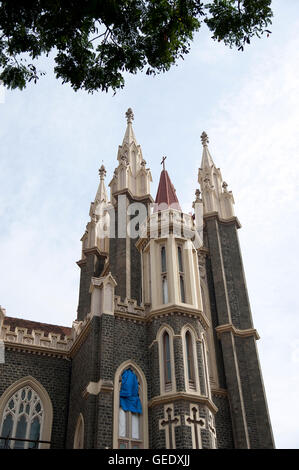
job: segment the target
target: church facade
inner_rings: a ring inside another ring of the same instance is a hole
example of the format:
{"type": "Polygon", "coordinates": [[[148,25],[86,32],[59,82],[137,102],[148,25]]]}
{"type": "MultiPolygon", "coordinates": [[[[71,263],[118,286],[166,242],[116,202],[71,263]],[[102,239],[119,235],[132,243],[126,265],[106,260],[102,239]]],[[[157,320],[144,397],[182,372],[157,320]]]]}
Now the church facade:
{"type": "Polygon", "coordinates": [[[70,327],[34,322],[8,316],[4,308],[0,307],[0,448],[171,449],[274,448],[274,443],[256,344],[259,337],[253,325],[237,231],[241,226],[233,210],[234,200],[209,151],[207,134],[202,134],[203,153],[198,178],[201,190],[196,189],[193,213],[183,214],[164,161],[155,203],[150,193],[151,173],[143,157],[132,128],[133,114],[131,108],[126,112],[127,126],[122,144],[118,149],[117,165],[110,183],[110,199],[105,186],[106,170],[102,164],[98,190],[89,212],[90,219],[81,240],[79,301],[76,319],[70,327]],[[129,377],[136,393],[133,399],[124,384],[125,377],[129,377]],[[125,405],[132,399],[136,405],[125,405]]]}

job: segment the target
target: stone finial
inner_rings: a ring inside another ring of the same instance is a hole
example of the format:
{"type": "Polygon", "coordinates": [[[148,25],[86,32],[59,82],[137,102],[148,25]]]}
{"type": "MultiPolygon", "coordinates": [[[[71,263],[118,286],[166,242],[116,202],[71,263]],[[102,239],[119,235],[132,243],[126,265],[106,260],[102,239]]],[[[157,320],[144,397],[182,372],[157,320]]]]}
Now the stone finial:
{"type": "Polygon", "coordinates": [[[127,123],[129,124],[130,122],[131,124],[134,119],[134,115],[133,112],[131,108],[128,108],[127,113],[126,111],[125,115],[127,119],[127,123]]]}
{"type": "Polygon", "coordinates": [[[209,144],[208,134],[207,136],[206,132],[203,131],[201,135],[202,144],[203,146],[207,146],[208,142],[209,144]]]}
{"type": "Polygon", "coordinates": [[[226,192],[227,192],[227,190],[228,184],[224,181],[222,185],[223,191],[226,192]]]}
{"type": "Polygon", "coordinates": [[[0,305],[0,316],[2,314],[4,317],[6,314],[6,309],[4,308],[0,305]]]}
{"type": "Polygon", "coordinates": [[[196,189],[195,194],[196,197],[195,202],[201,202],[201,196],[200,198],[201,192],[199,189],[196,189]]]}
{"type": "Polygon", "coordinates": [[[195,194],[196,197],[194,202],[192,203],[192,207],[195,208],[196,204],[201,203],[202,203],[201,195],[201,191],[198,189],[196,189],[195,194]]]}
{"type": "Polygon", "coordinates": [[[100,180],[101,178],[101,180],[105,178],[106,174],[107,173],[104,165],[102,164],[99,170],[100,180]]]}

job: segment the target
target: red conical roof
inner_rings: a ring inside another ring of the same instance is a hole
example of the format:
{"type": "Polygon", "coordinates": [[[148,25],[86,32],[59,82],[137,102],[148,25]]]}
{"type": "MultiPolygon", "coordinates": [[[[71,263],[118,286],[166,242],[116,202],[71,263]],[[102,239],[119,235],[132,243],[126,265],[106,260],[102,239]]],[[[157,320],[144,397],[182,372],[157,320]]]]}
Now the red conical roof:
{"type": "Polygon", "coordinates": [[[176,195],[176,191],[172,183],[168,174],[167,170],[163,169],[161,173],[160,180],[156,197],[154,211],[155,212],[159,210],[165,210],[170,207],[181,211],[181,208],[178,199],[176,195]]]}

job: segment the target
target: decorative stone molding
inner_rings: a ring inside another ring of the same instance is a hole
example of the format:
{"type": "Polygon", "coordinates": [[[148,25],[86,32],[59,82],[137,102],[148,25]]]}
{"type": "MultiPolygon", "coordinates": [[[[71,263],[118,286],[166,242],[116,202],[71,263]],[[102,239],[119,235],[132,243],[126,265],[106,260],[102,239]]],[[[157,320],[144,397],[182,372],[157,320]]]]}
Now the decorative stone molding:
{"type": "Polygon", "coordinates": [[[167,237],[167,238],[172,235],[186,239],[195,240],[198,238],[198,234],[192,215],[183,213],[181,211],[174,209],[167,209],[161,211],[155,212],[148,217],[140,226],[140,237],[136,243],[136,246],[139,251],[143,250],[151,238],[152,239],[167,237]]]}
{"type": "Polygon", "coordinates": [[[212,389],[211,392],[213,396],[218,397],[227,397],[228,395],[228,393],[226,389],[223,389],[220,388],[216,389],[212,389]]]}
{"type": "Polygon", "coordinates": [[[176,417],[174,414],[174,404],[168,404],[164,406],[164,417],[159,420],[159,430],[165,431],[166,449],[176,449],[175,432],[175,427],[181,426],[181,416],[177,415],[176,417]]]}
{"type": "Polygon", "coordinates": [[[27,346],[34,346],[34,347],[50,349],[60,351],[69,351],[73,343],[73,339],[66,336],[63,340],[60,334],[54,333],[49,333],[47,337],[43,331],[39,330],[34,330],[29,334],[27,332],[27,328],[16,327],[15,329],[11,330],[9,325],[3,325],[2,329],[1,336],[5,344],[13,344],[27,346]]]}
{"type": "Polygon", "coordinates": [[[231,332],[236,336],[243,337],[248,337],[253,336],[256,340],[260,339],[260,337],[256,329],[252,328],[241,330],[236,328],[233,324],[229,323],[230,324],[221,325],[215,328],[218,338],[220,338],[222,333],[231,332]]]}
{"type": "Polygon", "coordinates": [[[215,414],[218,410],[217,406],[213,403],[211,399],[205,396],[202,396],[195,394],[183,392],[177,392],[175,393],[165,393],[165,394],[153,397],[149,402],[148,407],[153,407],[161,404],[168,403],[175,401],[182,400],[188,401],[194,403],[200,403],[205,406],[206,406],[215,414]]]}
{"type": "Polygon", "coordinates": [[[88,386],[86,388],[83,393],[83,397],[86,398],[90,395],[97,395],[100,393],[112,393],[114,389],[114,385],[112,381],[100,379],[98,382],[89,382],[88,386]]]}
{"type": "Polygon", "coordinates": [[[185,425],[191,427],[192,439],[192,448],[195,449],[201,449],[202,447],[201,432],[201,428],[205,428],[206,426],[206,420],[200,416],[200,412],[198,404],[190,403],[190,408],[189,415],[184,415],[184,419],[185,425]]]}
{"type": "Polygon", "coordinates": [[[131,315],[137,315],[144,316],[145,312],[145,311],[144,307],[140,306],[137,305],[137,301],[134,299],[129,299],[125,298],[125,299],[122,303],[120,296],[115,296],[114,299],[114,309],[115,313],[127,313],[131,315]]]}
{"type": "Polygon", "coordinates": [[[214,211],[204,214],[204,221],[215,218],[224,224],[228,224],[235,223],[238,229],[242,227],[240,222],[238,218],[236,216],[232,216],[228,218],[224,219],[225,218],[220,217],[217,211],[214,211]]]}
{"type": "Polygon", "coordinates": [[[0,331],[0,341],[2,341],[6,349],[19,350],[42,355],[49,355],[57,357],[63,357],[67,358],[73,355],[78,348],[82,343],[88,331],[91,319],[91,315],[89,313],[83,321],[74,321],[72,327],[70,335],[65,335],[62,339],[62,335],[56,332],[48,332],[48,336],[42,329],[31,329],[30,327],[31,333],[28,332],[29,328],[23,327],[19,327],[11,328],[11,325],[2,324],[2,327],[0,331]]]}
{"type": "Polygon", "coordinates": [[[89,291],[91,294],[91,316],[100,316],[104,313],[114,315],[114,289],[117,284],[110,271],[105,277],[92,277],[89,291]]]}
{"type": "Polygon", "coordinates": [[[197,309],[190,308],[182,306],[178,306],[174,304],[163,308],[159,308],[156,310],[152,310],[148,315],[146,320],[151,321],[158,317],[171,316],[175,314],[184,316],[193,317],[198,319],[205,330],[210,327],[210,323],[208,319],[205,314],[201,311],[197,309]]]}

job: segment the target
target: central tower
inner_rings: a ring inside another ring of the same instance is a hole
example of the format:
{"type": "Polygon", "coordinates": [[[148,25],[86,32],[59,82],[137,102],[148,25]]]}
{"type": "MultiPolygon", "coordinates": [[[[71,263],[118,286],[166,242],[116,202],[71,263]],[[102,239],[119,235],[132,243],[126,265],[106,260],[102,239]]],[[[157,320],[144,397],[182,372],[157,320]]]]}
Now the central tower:
{"type": "Polygon", "coordinates": [[[74,441],[87,448],[148,448],[159,449],[192,448],[196,449],[231,448],[270,448],[274,445],[256,346],[258,335],[253,326],[237,233],[240,226],[233,209],[234,200],[209,152],[207,134],[202,134],[203,154],[198,176],[201,192],[197,188],[193,214],[183,213],[173,184],[164,163],[155,202],[150,194],[151,173],[143,157],[132,127],[133,113],[129,108],[126,114],[127,125],[122,144],[118,149],[117,158],[118,163],[110,183],[110,200],[107,195],[104,179],[107,171],[101,166],[99,188],[89,210],[90,219],[82,239],[82,255],[78,264],[81,270],[78,313],[74,328],[81,333],[73,354],[68,432],[69,448],[74,441]],[[137,385],[138,408],[128,409],[122,394],[126,375],[137,385]]]}

